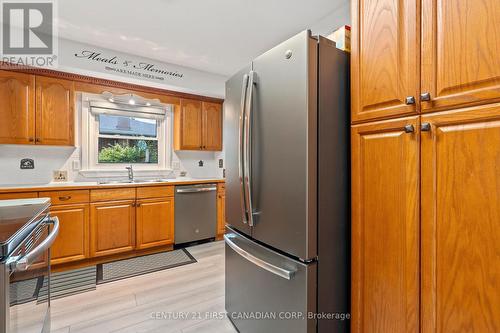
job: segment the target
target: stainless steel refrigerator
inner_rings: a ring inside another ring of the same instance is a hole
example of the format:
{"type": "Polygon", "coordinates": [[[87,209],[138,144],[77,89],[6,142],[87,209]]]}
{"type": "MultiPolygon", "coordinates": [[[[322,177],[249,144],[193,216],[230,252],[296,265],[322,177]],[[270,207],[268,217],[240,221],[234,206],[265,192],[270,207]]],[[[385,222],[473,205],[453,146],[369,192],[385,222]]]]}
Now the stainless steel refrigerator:
{"type": "Polygon", "coordinates": [[[348,55],[335,48],[334,42],[322,37],[312,37],[310,31],[304,31],[259,56],[226,82],[225,118],[226,192],[226,217],[229,230],[225,237],[226,268],[225,272],[226,310],[231,321],[241,333],[298,332],[347,332],[349,325],[346,314],[349,310],[349,177],[348,158],[349,146],[348,121],[349,108],[348,55]]]}

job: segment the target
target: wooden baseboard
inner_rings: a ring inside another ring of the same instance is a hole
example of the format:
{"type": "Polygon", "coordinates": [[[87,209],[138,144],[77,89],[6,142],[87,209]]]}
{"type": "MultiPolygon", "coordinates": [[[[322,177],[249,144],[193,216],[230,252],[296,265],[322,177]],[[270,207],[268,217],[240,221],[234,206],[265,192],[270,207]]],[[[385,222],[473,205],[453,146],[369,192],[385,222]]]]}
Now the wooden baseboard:
{"type": "Polygon", "coordinates": [[[173,250],[173,244],[164,246],[142,250],[137,250],[129,252],[112,255],[103,257],[91,258],[73,262],[61,264],[56,264],[51,266],[51,272],[58,272],[81,268],[118,260],[127,259],[144,255],[152,254],[167,251],[173,250]]]}

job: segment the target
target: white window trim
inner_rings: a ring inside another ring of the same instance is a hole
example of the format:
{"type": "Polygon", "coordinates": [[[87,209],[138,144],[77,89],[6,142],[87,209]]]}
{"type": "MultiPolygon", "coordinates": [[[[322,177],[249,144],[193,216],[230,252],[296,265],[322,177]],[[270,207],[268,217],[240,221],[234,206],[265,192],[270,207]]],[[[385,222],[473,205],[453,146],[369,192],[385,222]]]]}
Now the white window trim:
{"type": "MultiPolygon", "coordinates": [[[[80,173],[87,177],[112,176],[126,173],[125,167],[130,165],[130,163],[98,163],[97,158],[98,134],[97,136],[98,126],[97,115],[90,113],[90,100],[106,100],[100,95],[82,93],[81,122],[81,143],[82,163],[80,173]]],[[[139,171],[139,174],[146,175],[155,175],[162,171],[172,171],[173,137],[173,116],[172,111],[167,111],[165,119],[158,122],[157,126],[158,136],[158,164],[132,163],[135,170],[139,171]]]]}

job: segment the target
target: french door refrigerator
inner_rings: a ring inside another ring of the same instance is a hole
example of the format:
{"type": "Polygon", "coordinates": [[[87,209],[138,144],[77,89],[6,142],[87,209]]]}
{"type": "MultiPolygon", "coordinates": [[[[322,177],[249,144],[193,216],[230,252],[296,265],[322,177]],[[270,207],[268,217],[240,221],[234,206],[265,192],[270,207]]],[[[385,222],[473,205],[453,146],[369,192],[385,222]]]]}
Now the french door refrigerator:
{"type": "Polygon", "coordinates": [[[348,55],[335,48],[334,42],[322,37],[313,37],[309,31],[304,31],[259,56],[226,82],[225,118],[226,182],[226,217],[228,232],[225,236],[226,273],[225,286],[226,310],[231,321],[241,333],[298,332],[348,332],[349,287],[348,230],[349,221],[348,122],[348,55]]]}

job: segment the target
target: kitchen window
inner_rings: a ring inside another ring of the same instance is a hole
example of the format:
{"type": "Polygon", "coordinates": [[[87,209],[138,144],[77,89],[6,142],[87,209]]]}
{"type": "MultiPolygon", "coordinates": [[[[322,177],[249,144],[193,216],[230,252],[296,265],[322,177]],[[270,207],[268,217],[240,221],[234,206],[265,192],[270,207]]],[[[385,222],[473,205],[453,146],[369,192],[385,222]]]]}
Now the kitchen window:
{"type": "Polygon", "coordinates": [[[123,171],[125,167],[132,164],[134,169],[148,171],[169,170],[172,151],[171,133],[172,129],[172,113],[170,105],[157,104],[152,107],[150,102],[138,103],[138,96],[126,97],[134,102],[132,106],[128,101],[117,102],[105,100],[94,97],[87,97],[82,98],[82,168],[84,172],[96,172],[100,170],[110,172],[114,170],[123,171]]]}

